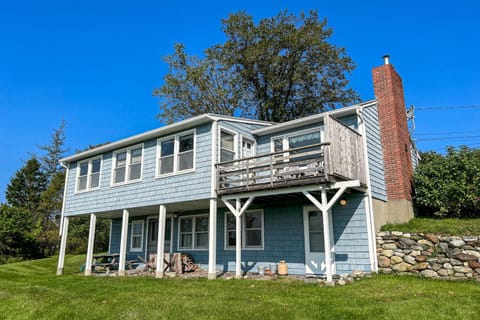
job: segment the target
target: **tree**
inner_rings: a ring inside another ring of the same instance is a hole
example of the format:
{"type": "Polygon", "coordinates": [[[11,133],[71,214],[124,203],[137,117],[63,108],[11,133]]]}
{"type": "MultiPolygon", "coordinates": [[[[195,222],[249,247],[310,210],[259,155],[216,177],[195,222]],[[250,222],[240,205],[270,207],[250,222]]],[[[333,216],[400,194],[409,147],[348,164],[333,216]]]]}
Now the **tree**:
{"type": "Polygon", "coordinates": [[[13,258],[22,260],[37,257],[37,249],[36,240],[33,233],[34,225],[31,214],[28,210],[16,207],[12,207],[2,204],[0,207],[0,264],[6,263],[13,258]]]}
{"type": "Polygon", "coordinates": [[[41,170],[41,165],[36,157],[31,157],[21,169],[17,171],[7,187],[5,196],[8,204],[17,207],[27,209],[33,216],[34,221],[36,221],[39,210],[40,199],[41,195],[46,189],[47,183],[47,179],[45,175],[41,170]]]}
{"type": "Polygon", "coordinates": [[[49,182],[52,180],[56,173],[63,170],[60,164],[60,160],[68,149],[64,149],[65,141],[65,136],[64,131],[65,125],[65,121],[62,121],[58,129],[54,129],[52,134],[50,143],[45,145],[41,145],[38,147],[46,153],[40,158],[43,170],[46,175],[49,182]]]}
{"type": "Polygon", "coordinates": [[[159,117],[167,122],[172,122],[198,113],[217,112],[215,107],[224,114],[240,114],[262,120],[281,122],[291,120],[357,101],[359,96],[351,89],[347,89],[348,81],[346,77],[355,67],[351,58],[347,56],[344,48],[334,46],[328,42],[333,30],[327,27],[327,21],[319,19],[317,12],[312,10],[308,15],[303,13],[298,17],[285,11],[274,17],[260,20],[258,24],[254,24],[253,17],[243,12],[230,15],[228,19],[222,20],[223,26],[227,39],[224,44],[217,44],[205,50],[203,59],[188,56],[184,51],[183,45],[177,45],[174,54],[167,57],[166,61],[171,69],[162,87],[155,90],[153,94],[162,98],[159,117]]]}
{"type": "Polygon", "coordinates": [[[421,214],[443,217],[480,217],[480,150],[461,146],[460,148],[448,147],[445,156],[439,154],[434,152],[423,153],[421,156],[422,160],[415,170],[414,177],[415,191],[414,200],[421,214]]]}

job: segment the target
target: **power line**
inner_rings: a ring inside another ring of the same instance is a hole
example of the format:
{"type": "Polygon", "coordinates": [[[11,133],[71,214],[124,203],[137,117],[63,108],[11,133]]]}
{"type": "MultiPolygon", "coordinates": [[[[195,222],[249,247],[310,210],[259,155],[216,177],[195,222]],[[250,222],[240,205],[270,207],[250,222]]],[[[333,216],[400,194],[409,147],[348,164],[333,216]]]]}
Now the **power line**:
{"type": "Polygon", "coordinates": [[[418,133],[414,132],[413,135],[418,136],[425,136],[440,135],[444,135],[459,134],[478,133],[480,133],[480,130],[472,130],[468,131],[458,131],[432,132],[429,133],[425,132],[418,133]]]}
{"type": "Polygon", "coordinates": [[[455,140],[462,139],[471,140],[475,140],[480,139],[480,136],[459,136],[455,137],[444,137],[426,138],[419,138],[415,140],[420,141],[426,141],[443,140],[455,140]]]}
{"type": "Polygon", "coordinates": [[[421,110],[419,111],[428,110],[446,110],[465,109],[473,109],[480,108],[480,105],[472,105],[470,106],[446,106],[428,107],[421,107],[415,108],[415,111],[421,110]]]}

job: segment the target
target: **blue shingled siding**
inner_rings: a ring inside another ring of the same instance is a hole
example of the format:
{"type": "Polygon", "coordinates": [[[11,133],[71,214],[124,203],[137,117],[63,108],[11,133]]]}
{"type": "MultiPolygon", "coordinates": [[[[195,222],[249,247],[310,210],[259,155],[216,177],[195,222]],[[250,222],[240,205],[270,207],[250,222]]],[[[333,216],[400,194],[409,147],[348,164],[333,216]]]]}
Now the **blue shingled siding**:
{"type": "Polygon", "coordinates": [[[368,158],[370,175],[371,188],[372,196],[380,200],[387,201],[386,184],[385,185],[384,168],[383,155],[377,109],[377,105],[373,105],[365,108],[363,114],[366,126],[366,134],[368,158]]]}
{"type": "MultiPolygon", "coordinates": [[[[258,272],[258,265],[274,265],[283,258],[287,261],[290,274],[305,274],[304,226],[303,221],[303,205],[289,205],[278,207],[264,207],[264,250],[242,250],[242,271],[258,272]]],[[[336,268],[336,273],[348,273],[354,270],[360,270],[369,271],[370,267],[368,247],[367,228],[363,193],[353,193],[345,196],[347,200],[347,205],[343,207],[335,205],[332,212],[334,236],[336,268]]],[[[218,212],[217,241],[217,267],[225,271],[235,271],[235,250],[225,248],[225,216],[226,208],[220,208],[218,212]]],[[[112,223],[111,252],[119,252],[121,220],[116,218],[112,223]]],[[[180,250],[191,254],[197,263],[206,268],[208,264],[208,250],[180,250]]],[[[143,253],[131,252],[130,247],[131,221],[141,219],[145,220],[145,231],[147,217],[131,217],[128,231],[127,254],[127,259],[137,259],[138,254],[143,257],[143,253]]],[[[178,253],[178,217],[174,222],[174,231],[173,251],[178,253]]],[[[194,213],[190,212],[185,215],[204,214],[209,213],[206,211],[200,211],[194,213]]]]}
{"type": "Polygon", "coordinates": [[[65,215],[73,215],[106,211],[160,204],[164,204],[182,201],[204,199],[210,197],[211,167],[211,123],[196,128],[195,172],[180,174],[167,177],[155,178],[156,163],[157,139],[147,140],[144,144],[142,181],[118,186],[111,186],[112,166],[112,152],[108,152],[102,155],[102,162],[100,182],[100,189],[92,191],[75,194],[75,183],[77,171],[76,162],[70,165],[67,189],[65,215]]]}
{"type": "Polygon", "coordinates": [[[335,205],[332,210],[333,227],[335,248],[336,273],[340,274],[345,273],[349,273],[353,270],[371,271],[370,268],[368,238],[368,231],[366,219],[365,200],[365,194],[361,193],[353,193],[342,197],[348,200],[345,206],[335,205]]]}

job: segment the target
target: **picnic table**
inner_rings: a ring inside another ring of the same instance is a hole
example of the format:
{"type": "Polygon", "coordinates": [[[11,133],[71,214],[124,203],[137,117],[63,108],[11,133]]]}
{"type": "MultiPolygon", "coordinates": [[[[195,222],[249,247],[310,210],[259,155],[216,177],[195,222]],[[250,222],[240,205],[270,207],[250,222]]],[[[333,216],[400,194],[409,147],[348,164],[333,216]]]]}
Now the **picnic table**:
{"type": "MultiPolygon", "coordinates": [[[[92,271],[99,272],[104,271],[108,273],[113,270],[118,270],[119,267],[120,255],[119,253],[114,253],[112,254],[105,254],[97,255],[93,256],[94,259],[92,265],[92,271]]],[[[135,260],[129,260],[125,262],[125,267],[128,269],[133,269],[137,261],[135,260]]]]}

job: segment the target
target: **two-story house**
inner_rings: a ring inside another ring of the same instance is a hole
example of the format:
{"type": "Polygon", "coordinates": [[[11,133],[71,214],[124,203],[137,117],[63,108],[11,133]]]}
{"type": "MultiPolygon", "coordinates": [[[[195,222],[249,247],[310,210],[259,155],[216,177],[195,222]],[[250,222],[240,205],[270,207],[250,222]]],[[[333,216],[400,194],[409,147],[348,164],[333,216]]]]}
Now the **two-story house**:
{"type": "MultiPolygon", "coordinates": [[[[96,219],[111,219],[110,252],[120,253],[119,275],[125,274],[125,260],[156,254],[158,258],[165,252],[184,252],[192,255],[196,263],[208,270],[209,278],[215,278],[218,272],[235,271],[237,275],[285,260],[291,274],[325,275],[330,281],[333,274],[349,273],[353,270],[377,271],[375,230],[387,222],[406,221],[413,216],[411,197],[412,158],[415,159],[408,130],[401,79],[386,58],[385,64],[373,69],[375,100],[282,123],[275,123],[211,114],[201,115],[67,157],[60,161],[67,169],[61,233],[61,247],[57,273],[62,275],[69,217],[89,215],[91,223],[85,273],[90,275],[96,219]]],[[[164,259],[157,259],[157,277],[163,277],[164,259]]]]}

